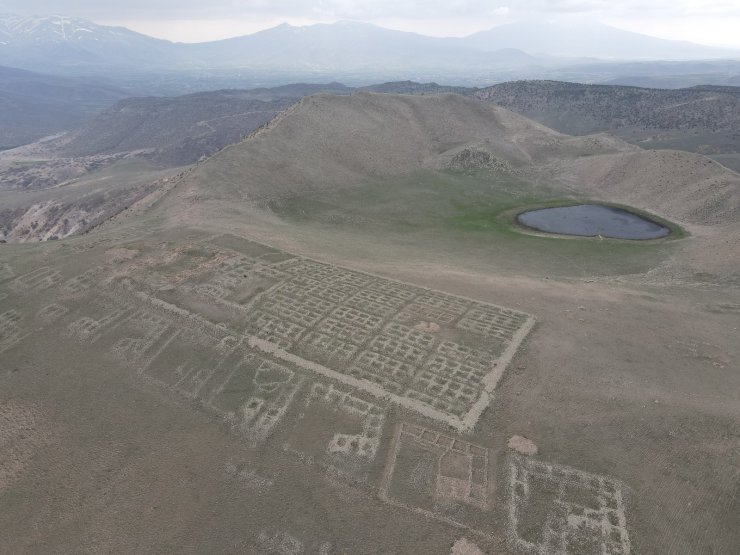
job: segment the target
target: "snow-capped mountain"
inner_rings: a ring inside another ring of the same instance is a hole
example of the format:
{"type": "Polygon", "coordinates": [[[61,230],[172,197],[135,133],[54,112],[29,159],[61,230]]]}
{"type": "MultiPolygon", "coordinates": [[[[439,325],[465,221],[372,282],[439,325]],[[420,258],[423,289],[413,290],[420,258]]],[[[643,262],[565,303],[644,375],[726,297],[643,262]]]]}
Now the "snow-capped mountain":
{"type": "Polygon", "coordinates": [[[26,17],[7,15],[0,17],[0,64],[38,70],[58,70],[64,67],[83,68],[87,66],[121,65],[134,67],[142,62],[149,66],[160,55],[169,56],[174,45],[168,41],[160,40],[123,28],[98,25],[88,20],[63,16],[26,17]]]}
{"type": "Polygon", "coordinates": [[[70,41],[91,39],[97,41],[103,36],[109,36],[122,33],[118,30],[98,26],[86,20],[62,16],[32,17],[11,16],[0,16],[0,34],[6,44],[37,42],[51,42],[62,43],[70,41]]]}

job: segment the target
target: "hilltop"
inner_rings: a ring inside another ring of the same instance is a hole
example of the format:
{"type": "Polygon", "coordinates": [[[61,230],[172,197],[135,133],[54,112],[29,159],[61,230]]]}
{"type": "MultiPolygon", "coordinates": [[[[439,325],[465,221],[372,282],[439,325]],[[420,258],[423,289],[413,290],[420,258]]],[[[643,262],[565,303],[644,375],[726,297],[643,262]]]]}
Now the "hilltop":
{"type": "Polygon", "coordinates": [[[218,187],[208,187],[208,195],[218,195],[221,189],[248,198],[351,185],[368,176],[393,176],[424,168],[443,168],[448,159],[465,147],[483,151],[496,159],[516,167],[523,167],[572,151],[593,149],[598,152],[631,148],[625,144],[614,147],[614,142],[604,137],[590,144],[587,140],[566,136],[499,107],[450,93],[434,95],[405,95],[358,92],[348,96],[320,94],[305,98],[250,139],[221,152],[191,174],[193,184],[211,182],[218,183],[218,187]]]}
{"type": "MultiPolygon", "coordinates": [[[[605,159],[616,160],[628,155],[647,160],[654,155],[608,135],[572,136],[551,129],[499,106],[454,94],[406,95],[360,92],[345,96],[319,94],[305,98],[283,113],[250,139],[226,149],[191,173],[190,183],[217,183],[226,190],[248,198],[335,187],[348,186],[367,176],[394,176],[421,169],[444,169],[454,155],[467,148],[482,151],[514,168],[524,172],[569,160],[577,160],[585,166],[603,167],[605,159]]],[[[700,156],[677,154],[688,163],[708,165],[714,173],[723,174],[719,166],[700,156]]],[[[663,194],[649,184],[645,189],[646,193],[663,194]]],[[[220,188],[208,185],[209,194],[218,195],[220,188]]],[[[720,121],[713,125],[720,127],[726,124],[720,121]]],[[[675,174],[682,179],[686,179],[685,174],[675,174]]],[[[694,121],[690,114],[685,121],[694,121]]]]}

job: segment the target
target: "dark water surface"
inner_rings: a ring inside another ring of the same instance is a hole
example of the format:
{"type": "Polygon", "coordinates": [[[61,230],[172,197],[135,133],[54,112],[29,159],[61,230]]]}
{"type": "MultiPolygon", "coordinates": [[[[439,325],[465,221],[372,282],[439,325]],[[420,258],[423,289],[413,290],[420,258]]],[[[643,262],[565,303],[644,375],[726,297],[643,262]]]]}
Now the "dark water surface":
{"type": "Polygon", "coordinates": [[[663,237],[671,233],[668,228],[623,209],[608,206],[591,204],[540,209],[522,213],[517,217],[517,221],[523,225],[541,231],[553,233],[583,236],[599,236],[623,239],[653,239],[663,237]]]}

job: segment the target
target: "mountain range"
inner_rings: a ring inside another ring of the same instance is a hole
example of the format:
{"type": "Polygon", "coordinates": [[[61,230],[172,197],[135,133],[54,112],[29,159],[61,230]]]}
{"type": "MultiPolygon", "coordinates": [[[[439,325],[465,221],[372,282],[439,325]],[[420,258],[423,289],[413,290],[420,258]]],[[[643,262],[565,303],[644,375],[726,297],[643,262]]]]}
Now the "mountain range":
{"type": "Polygon", "coordinates": [[[534,55],[549,57],[579,58],[585,57],[619,61],[630,60],[687,60],[721,58],[738,58],[740,52],[701,45],[686,41],[668,40],[616,28],[596,21],[586,22],[573,20],[554,22],[541,18],[517,22],[497,27],[471,35],[463,40],[471,47],[486,50],[493,50],[501,48],[511,48],[520,49],[534,55]]]}
{"type": "MultiPolygon", "coordinates": [[[[477,75],[482,77],[491,72],[541,72],[547,69],[591,63],[596,58],[607,60],[686,60],[740,57],[740,53],[679,41],[670,41],[629,32],[597,23],[560,23],[537,20],[513,23],[461,38],[441,38],[387,29],[372,24],[344,21],[298,27],[285,24],[249,35],[209,42],[188,44],[157,39],[123,28],[98,25],[87,20],[62,16],[24,17],[0,16],[0,65],[53,73],[92,73],[217,70],[221,69],[268,72],[288,71],[309,74],[325,74],[329,72],[368,73],[414,77],[417,72],[477,75]]],[[[508,78],[521,77],[509,73],[508,78]]]]}

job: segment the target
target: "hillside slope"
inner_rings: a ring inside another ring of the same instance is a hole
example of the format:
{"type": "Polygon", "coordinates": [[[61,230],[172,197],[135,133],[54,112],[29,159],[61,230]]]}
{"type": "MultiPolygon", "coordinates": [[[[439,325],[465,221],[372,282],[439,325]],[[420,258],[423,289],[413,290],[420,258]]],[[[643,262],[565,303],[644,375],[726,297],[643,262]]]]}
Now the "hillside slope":
{"type": "MultiPolygon", "coordinates": [[[[152,188],[156,180],[168,175],[168,169],[189,165],[209,156],[228,145],[238,142],[305,95],[327,90],[343,95],[349,89],[338,83],[323,84],[296,84],[268,89],[214,91],[177,97],[128,98],[95,116],[83,127],[64,136],[0,153],[0,240],[23,242],[63,237],[82,232],[122,210],[152,188]]],[[[69,116],[74,117],[76,112],[70,109],[69,116]]]]}
{"type": "Polygon", "coordinates": [[[679,129],[684,130],[737,131],[740,125],[740,87],[696,87],[685,89],[654,89],[609,85],[595,85],[550,81],[517,81],[499,84],[472,92],[473,97],[490,101],[527,116],[547,118],[551,125],[566,132],[587,132],[604,131],[606,125],[611,130],[632,126],[655,130],[679,129]]]}
{"type": "Polygon", "coordinates": [[[740,87],[698,87],[668,90],[609,85],[592,85],[551,81],[517,81],[500,84],[470,92],[476,98],[490,101],[565,133],[580,134],[599,132],[613,133],[629,141],[647,148],[673,148],[709,154],[718,154],[740,152],[740,87]]]}
{"type": "Polygon", "coordinates": [[[127,96],[124,91],[99,83],[94,80],[74,79],[57,76],[47,75],[6,67],[0,67],[0,150],[30,143],[48,135],[72,129],[84,123],[100,110],[127,96]]]}
{"type": "Polygon", "coordinates": [[[669,218],[691,224],[718,226],[737,225],[740,220],[740,177],[727,171],[717,163],[703,156],[679,151],[661,150],[657,151],[640,151],[618,155],[598,156],[569,161],[558,174],[566,179],[574,175],[584,192],[600,197],[616,199],[660,213],[669,218]]]}
{"type": "Polygon", "coordinates": [[[297,84],[279,87],[248,90],[220,90],[173,97],[142,97],[125,99],[99,114],[86,125],[74,133],[60,151],[63,155],[76,157],[137,151],[160,164],[174,166],[192,163],[244,138],[304,96],[324,91],[342,94],[349,89],[338,83],[324,84],[297,84]]]}
{"type": "Polygon", "coordinates": [[[192,172],[191,185],[208,197],[236,195],[241,198],[254,198],[287,194],[308,190],[350,186],[370,177],[389,177],[424,168],[439,168],[461,148],[467,147],[482,151],[513,167],[521,167],[559,157],[586,151],[597,153],[628,151],[634,147],[605,137],[575,138],[561,134],[502,108],[454,94],[428,95],[401,95],[360,92],[349,96],[315,95],[304,99],[293,108],[272,121],[266,128],[247,141],[226,149],[192,172]]]}
{"type": "Polygon", "coordinates": [[[63,149],[64,153],[71,156],[85,156],[145,150],[145,156],[163,164],[174,166],[193,163],[203,156],[211,155],[225,146],[238,141],[296,101],[292,97],[267,101],[256,100],[246,91],[217,91],[177,97],[151,97],[126,99],[101,113],[88,124],[75,133],[63,149]]]}

